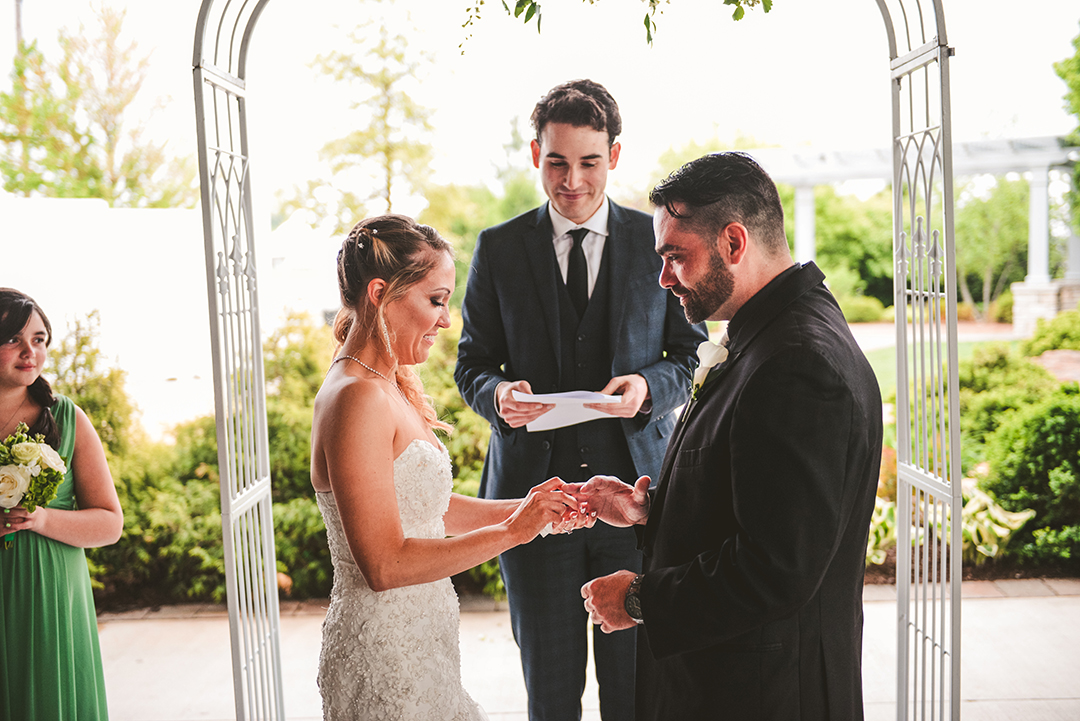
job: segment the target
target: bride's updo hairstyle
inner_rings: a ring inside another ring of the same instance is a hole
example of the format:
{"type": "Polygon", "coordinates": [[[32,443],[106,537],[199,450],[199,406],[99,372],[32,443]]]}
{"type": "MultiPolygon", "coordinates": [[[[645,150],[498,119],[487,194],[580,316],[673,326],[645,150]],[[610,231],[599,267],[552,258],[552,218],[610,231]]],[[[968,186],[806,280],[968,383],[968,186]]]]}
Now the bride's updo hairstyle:
{"type": "MultiPolygon", "coordinates": [[[[337,259],[337,274],[342,307],[335,318],[333,334],[340,348],[354,327],[364,340],[377,343],[382,348],[395,337],[394,329],[387,326],[384,311],[387,305],[402,298],[436,266],[442,253],[453,257],[453,247],[430,226],[419,224],[405,215],[388,214],[360,220],[351,230],[343,243],[337,259]],[[386,284],[380,305],[372,304],[367,296],[367,287],[372,279],[383,279],[386,284]]],[[[449,431],[451,426],[438,420],[436,411],[423,391],[422,383],[411,367],[399,364],[396,371],[396,381],[409,401],[431,427],[449,431]]]]}
{"type": "MultiPolygon", "coordinates": [[[[24,329],[34,312],[38,314],[46,329],[46,346],[51,345],[52,336],[51,323],[41,308],[30,296],[11,288],[0,288],[0,343],[6,343],[24,329]]],[[[59,430],[51,412],[42,412],[30,430],[31,434],[42,434],[48,444],[56,448],[60,441],[59,430]]],[[[29,386],[28,391],[32,399],[44,409],[50,409],[57,402],[50,385],[43,375],[39,375],[37,379],[29,386]]]]}

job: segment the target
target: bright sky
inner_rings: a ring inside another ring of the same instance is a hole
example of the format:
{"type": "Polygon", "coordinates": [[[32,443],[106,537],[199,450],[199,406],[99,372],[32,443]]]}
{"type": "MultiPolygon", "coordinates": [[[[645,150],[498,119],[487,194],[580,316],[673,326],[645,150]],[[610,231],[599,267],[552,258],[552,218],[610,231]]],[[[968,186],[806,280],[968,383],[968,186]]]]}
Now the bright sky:
{"type": "MultiPolygon", "coordinates": [[[[737,24],[719,0],[675,0],[665,8],[653,48],[644,43],[644,3],[608,0],[590,6],[581,0],[546,0],[541,33],[505,15],[498,0],[489,0],[461,55],[466,0],[399,0],[419,26],[413,46],[433,53],[437,62],[413,95],[435,111],[436,180],[469,183],[491,180],[493,163],[501,163],[512,119],[518,116],[523,132],[534,101],[551,86],[574,77],[589,77],[606,85],[619,103],[624,117],[623,154],[612,184],[640,188],[655,170],[659,154],[671,146],[718,136],[729,143],[739,132],[768,144],[848,149],[887,146],[889,131],[888,61],[883,21],[873,0],[777,0],[768,16],[756,8],[737,24]]],[[[951,66],[954,140],[1064,134],[1077,124],[1063,109],[1064,86],[1051,64],[1072,54],[1071,39],[1080,33],[1080,10],[1074,0],[1044,0],[1029,8],[1010,0],[944,0],[948,39],[957,52],[951,66]]],[[[324,142],[352,128],[346,88],[322,78],[306,65],[320,52],[346,47],[341,35],[365,17],[361,3],[344,0],[271,0],[260,19],[249,64],[256,193],[275,191],[325,174],[314,156],[324,142]]],[[[191,71],[192,39],[199,0],[109,0],[128,11],[125,27],[154,56],[145,98],[170,97],[169,106],[155,117],[152,129],[178,152],[195,152],[191,71]]],[[[52,56],[58,27],[92,21],[87,0],[23,0],[23,35],[40,39],[52,56]]],[[[0,57],[11,57],[14,41],[12,0],[0,21],[0,57]]]]}

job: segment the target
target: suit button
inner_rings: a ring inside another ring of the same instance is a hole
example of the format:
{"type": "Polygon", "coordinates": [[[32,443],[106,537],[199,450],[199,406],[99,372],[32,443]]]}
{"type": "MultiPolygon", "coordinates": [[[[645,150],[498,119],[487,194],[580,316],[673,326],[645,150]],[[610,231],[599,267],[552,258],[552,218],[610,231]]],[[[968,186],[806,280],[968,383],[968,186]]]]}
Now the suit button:
{"type": "Polygon", "coordinates": [[[587,364],[584,362],[580,362],[576,365],[579,369],[583,369],[585,368],[587,364]]]}
{"type": "Polygon", "coordinates": [[[590,449],[588,446],[583,446],[579,449],[580,453],[585,454],[589,453],[590,449]]]}
{"type": "Polygon", "coordinates": [[[586,340],[586,335],[584,334],[580,334],[577,338],[578,342],[582,342],[586,340]]]}
{"type": "Polygon", "coordinates": [[[551,446],[551,442],[544,440],[542,444],[542,449],[545,450],[550,450],[551,446]]]}

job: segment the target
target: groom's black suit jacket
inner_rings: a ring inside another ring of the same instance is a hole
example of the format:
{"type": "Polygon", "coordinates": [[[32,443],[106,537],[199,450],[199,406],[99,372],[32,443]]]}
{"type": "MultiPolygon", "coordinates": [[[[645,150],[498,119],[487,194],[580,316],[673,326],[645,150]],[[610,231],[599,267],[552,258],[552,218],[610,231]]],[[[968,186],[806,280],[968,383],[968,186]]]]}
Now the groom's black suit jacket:
{"type": "Polygon", "coordinates": [[[730,323],[729,359],[713,373],[671,438],[647,524],[640,532],[645,558],[641,593],[644,622],[638,633],[637,721],[731,718],[740,720],[862,719],[861,669],[862,597],[866,542],[879,471],[882,434],[882,408],[877,380],[813,263],[788,269],[742,306],[730,323]]]}

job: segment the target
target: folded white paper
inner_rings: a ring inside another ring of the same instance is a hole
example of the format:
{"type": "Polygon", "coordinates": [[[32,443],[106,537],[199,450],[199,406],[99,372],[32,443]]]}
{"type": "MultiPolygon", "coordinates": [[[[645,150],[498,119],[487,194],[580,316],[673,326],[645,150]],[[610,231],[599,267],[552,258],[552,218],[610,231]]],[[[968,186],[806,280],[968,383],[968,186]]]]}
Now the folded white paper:
{"type": "Polygon", "coordinates": [[[599,410],[584,408],[585,404],[619,403],[622,397],[618,395],[609,395],[588,391],[572,391],[561,393],[539,394],[530,394],[513,391],[513,398],[519,402],[551,404],[555,407],[525,427],[531,432],[555,429],[597,419],[613,418],[614,416],[599,410]]]}

